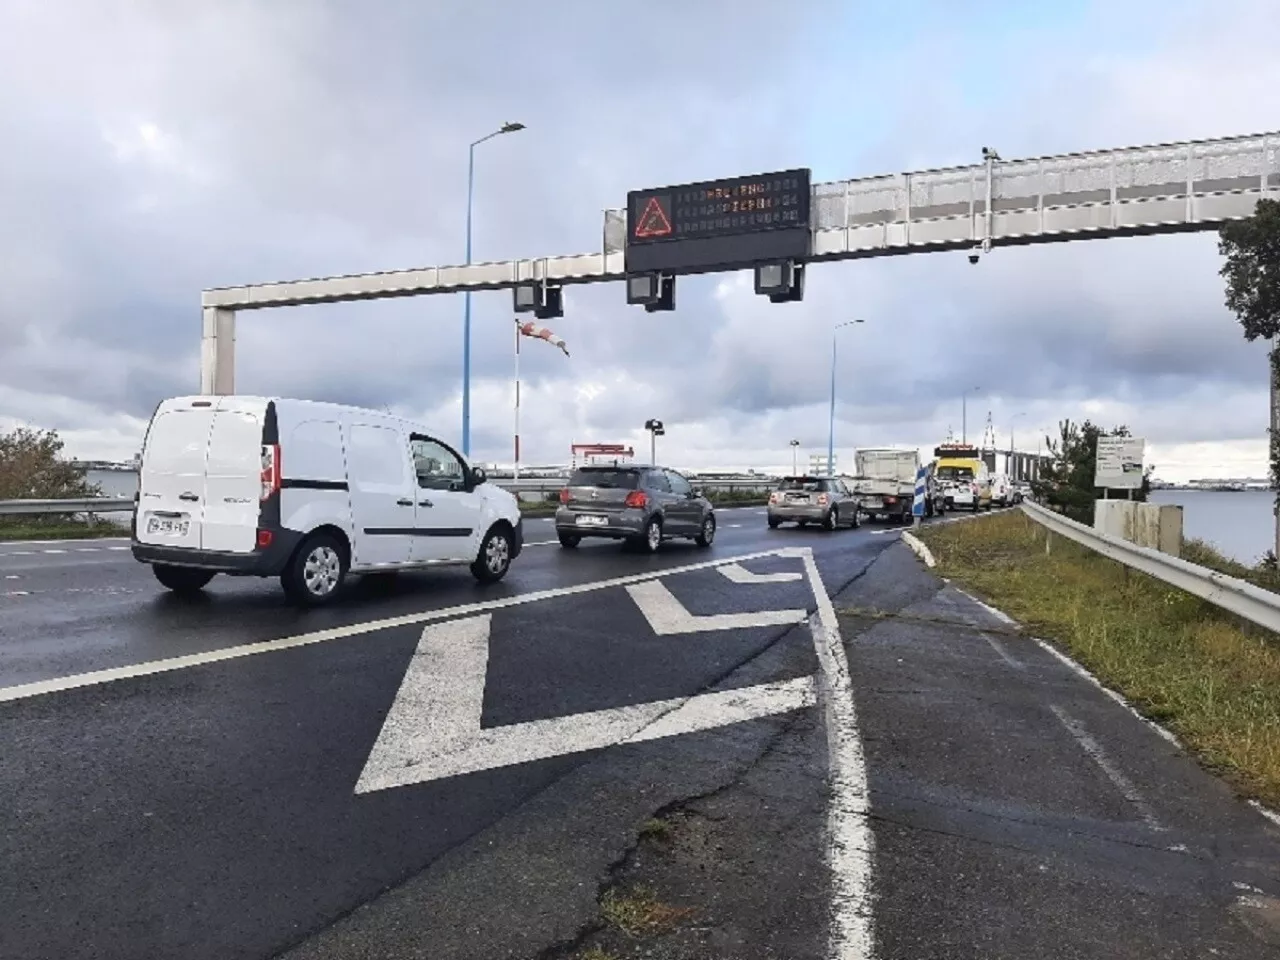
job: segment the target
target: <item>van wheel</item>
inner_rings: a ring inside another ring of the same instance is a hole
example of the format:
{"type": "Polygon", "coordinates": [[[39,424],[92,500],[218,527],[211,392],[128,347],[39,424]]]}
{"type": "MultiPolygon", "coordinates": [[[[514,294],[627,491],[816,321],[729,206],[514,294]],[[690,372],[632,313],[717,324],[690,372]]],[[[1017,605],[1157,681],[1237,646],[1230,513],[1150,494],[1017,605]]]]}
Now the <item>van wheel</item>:
{"type": "Polygon", "coordinates": [[[485,584],[497,582],[505,576],[510,566],[512,547],[511,535],[508,529],[500,525],[495,525],[487,534],[482,542],[477,558],[471,565],[471,572],[478,581],[485,584]]]}
{"type": "Polygon", "coordinates": [[[339,596],[345,584],[349,565],[345,544],[332,534],[319,533],[304,541],[295,553],[281,576],[281,584],[289,600],[305,606],[317,606],[331,602],[339,596]]]}
{"type": "Polygon", "coordinates": [[[152,564],[152,572],[160,584],[179,595],[192,595],[201,591],[215,576],[215,572],[160,564],[152,564]]]}

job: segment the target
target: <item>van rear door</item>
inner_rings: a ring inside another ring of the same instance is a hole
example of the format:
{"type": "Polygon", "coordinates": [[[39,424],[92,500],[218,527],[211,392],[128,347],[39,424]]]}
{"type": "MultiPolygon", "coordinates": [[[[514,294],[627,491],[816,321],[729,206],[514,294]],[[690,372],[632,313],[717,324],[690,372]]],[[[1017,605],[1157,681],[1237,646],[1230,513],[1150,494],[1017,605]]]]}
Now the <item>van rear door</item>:
{"type": "Polygon", "coordinates": [[[205,512],[205,469],[208,441],[215,414],[212,400],[200,401],[168,401],[158,409],[148,429],[141,461],[136,529],[137,538],[141,543],[200,549],[205,512]]]}
{"type": "Polygon", "coordinates": [[[250,553],[255,549],[260,510],[264,461],[264,421],[268,402],[258,398],[221,397],[218,403],[209,435],[204,498],[205,509],[201,546],[204,550],[217,552],[250,553]]]}

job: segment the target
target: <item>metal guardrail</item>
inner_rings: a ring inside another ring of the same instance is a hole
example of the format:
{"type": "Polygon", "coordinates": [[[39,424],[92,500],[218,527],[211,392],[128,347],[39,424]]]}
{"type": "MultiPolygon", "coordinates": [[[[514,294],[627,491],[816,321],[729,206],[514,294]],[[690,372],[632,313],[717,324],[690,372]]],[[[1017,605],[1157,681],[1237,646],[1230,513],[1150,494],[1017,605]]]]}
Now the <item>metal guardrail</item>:
{"type": "MultiPolygon", "coordinates": [[[[98,514],[132,512],[135,506],[134,498],[92,497],[71,499],[46,499],[0,500],[0,516],[23,515],[98,514]]],[[[719,479],[699,482],[695,477],[690,479],[695,488],[713,492],[763,493],[773,489],[777,481],[767,478],[757,480],[719,479]]],[[[533,478],[517,480],[496,478],[490,482],[517,494],[556,494],[565,484],[564,478],[533,478]]]]}
{"type": "Polygon", "coordinates": [[[1231,613],[1274,632],[1280,633],[1280,595],[1241,580],[1150,548],[1140,546],[1091,528],[1053,512],[1040,505],[1024,501],[1021,506],[1024,512],[1047,529],[1113,560],[1207,601],[1231,613]]]}

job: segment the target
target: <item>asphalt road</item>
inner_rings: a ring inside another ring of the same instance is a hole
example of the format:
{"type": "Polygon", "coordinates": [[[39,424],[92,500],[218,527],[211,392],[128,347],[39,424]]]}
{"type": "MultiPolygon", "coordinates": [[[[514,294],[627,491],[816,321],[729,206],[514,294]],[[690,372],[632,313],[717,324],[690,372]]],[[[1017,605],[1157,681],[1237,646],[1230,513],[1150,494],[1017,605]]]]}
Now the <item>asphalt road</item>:
{"type": "Polygon", "coordinates": [[[168,596],[118,543],[0,544],[0,857],[0,958],[552,957],[598,945],[620,956],[811,957],[1115,957],[1280,957],[1280,830],[1084,677],[925,571],[889,528],[868,523],[860,531],[766,530],[762,509],[725,511],[711,551],[675,542],[651,558],[602,542],[563,552],[543,520],[529,520],[528,547],[503,584],[481,589],[466,571],[439,571],[361,587],[338,609],[300,613],[283,606],[276,583],[220,579],[195,603],[168,596]],[[688,920],[637,941],[597,921],[600,891],[641,883],[687,912],[688,920]],[[641,829],[657,813],[673,824],[665,847],[641,829]]]}

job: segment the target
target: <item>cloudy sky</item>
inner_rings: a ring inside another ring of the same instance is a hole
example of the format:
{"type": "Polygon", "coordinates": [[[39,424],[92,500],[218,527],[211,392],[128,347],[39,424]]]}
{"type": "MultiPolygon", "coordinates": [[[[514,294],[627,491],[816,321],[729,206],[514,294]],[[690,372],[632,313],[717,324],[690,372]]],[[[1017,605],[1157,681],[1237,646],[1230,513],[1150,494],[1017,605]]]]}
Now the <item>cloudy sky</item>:
{"type": "MultiPolygon", "coordinates": [[[[602,209],[623,205],[627,189],[803,165],[820,181],[975,162],[986,143],[1008,158],[1278,129],[1280,5],[1271,0],[861,3],[835,0],[674,2],[367,0],[0,0],[0,423],[57,428],[80,457],[129,457],[159,399],[197,390],[201,288],[458,262],[464,254],[467,144],[511,119],[529,128],[476,149],[475,259],[495,260],[599,250],[602,209]]],[[[1062,417],[1131,426],[1162,477],[1265,475],[1265,347],[1246,343],[1223,301],[1213,234],[999,249],[975,269],[958,253],[827,263],[810,271],[804,303],[773,306],[752,292],[749,274],[682,279],[676,313],[645,314],[615,285],[571,288],[557,331],[573,355],[533,342],[522,353],[524,460],[564,462],[571,442],[645,441],[644,419],[663,418],[662,459],[683,467],[788,467],[792,437],[804,453],[826,451],[831,327],[846,318],[866,321],[840,332],[836,449],[892,444],[932,446],[961,426],[961,395],[969,387],[968,436],[979,438],[990,410],[1000,444],[1029,448],[1062,417]]],[[[392,407],[460,437],[461,297],[439,297],[246,313],[239,320],[237,390],[392,407]]],[[[511,460],[512,352],[510,294],[495,291],[474,298],[473,454],[486,461],[511,460]]]]}

